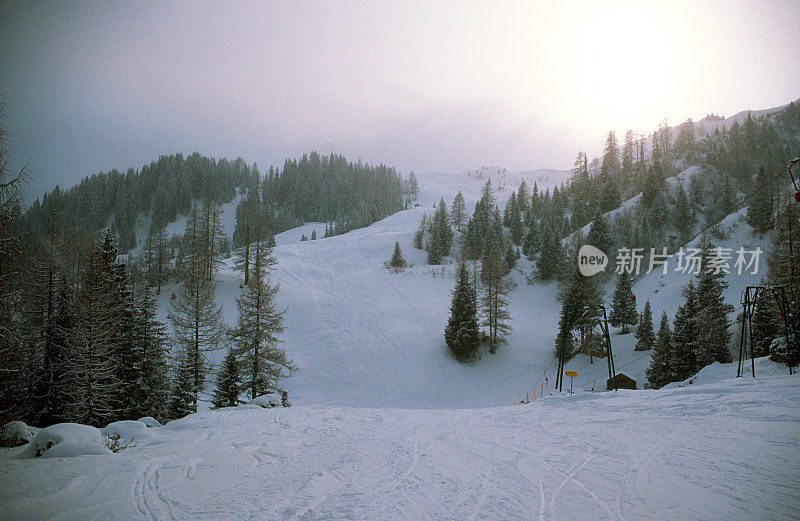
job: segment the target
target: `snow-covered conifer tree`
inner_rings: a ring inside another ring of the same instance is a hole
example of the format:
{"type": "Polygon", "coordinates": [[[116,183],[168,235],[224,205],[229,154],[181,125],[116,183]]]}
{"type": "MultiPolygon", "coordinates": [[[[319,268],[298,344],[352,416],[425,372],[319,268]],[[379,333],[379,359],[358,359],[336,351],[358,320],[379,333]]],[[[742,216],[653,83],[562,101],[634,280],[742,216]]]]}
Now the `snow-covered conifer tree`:
{"type": "Polygon", "coordinates": [[[670,329],[668,317],[666,312],[662,312],[661,320],[654,349],[653,350],[650,365],[646,371],[646,377],[651,388],[657,389],[662,387],[673,380],[674,372],[670,365],[672,359],[671,355],[672,345],[672,333],[670,329]]]}
{"type": "Polygon", "coordinates": [[[733,306],[725,302],[723,292],[728,286],[723,268],[720,264],[720,253],[707,238],[702,244],[702,257],[700,273],[698,274],[697,289],[698,310],[697,315],[698,334],[695,349],[696,365],[698,370],[716,361],[723,363],[729,363],[733,360],[729,347],[729,343],[731,335],[728,329],[730,325],[728,314],[733,310],[733,306]]]}
{"type": "Polygon", "coordinates": [[[637,318],[636,301],[631,288],[632,285],[629,273],[625,269],[618,277],[614,292],[612,298],[612,310],[609,317],[609,321],[613,327],[622,327],[621,333],[626,335],[629,331],[628,326],[637,324],[637,318]]]}
{"type": "Polygon", "coordinates": [[[654,333],[651,307],[649,299],[646,302],[640,317],[640,320],[635,335],[638,340],[635,346],[636,351],[648,350],[653,348],[656,339],[654,333]]]}
{"type": "Polygon", "coordinates": [[[239,364],[234,354],[233,350],[229,350],[223,361],[222,367],[217,377],[217,385],[212,396],[212,403],[216,408],[237,406],[239,403],[240,383],[239,364]]]}
{"type": "Polygon", "coordinates": [[[232,353],[239,363],[242,387],[252,399],[273,389],[277,381],[290,375],[297,368],[278,345],[280,341],[278,336],[283,330],[283,312],[277,309],[275,299],[279,288],[278,284],[271,281],[268,275],[268,267],[275,263],[270,250],[262,241],[255,241],[254,246],[254,256],[250,284],[243,289],[240,297],[236,299],[239,315],[237,327],[231,331],[231,337],[234,343],[232,353]]]}
{"type": "Polygon", "coordinates": [[[462,263],[459,267],[457,284],[454,290],[450,311],[450,316],[444,334],[447,345],[454,357],[461,361],[468,360],[477,350],[479,342],[479,328],[477,318],[477,311],[476,294],[465,265],[462,263]]]}

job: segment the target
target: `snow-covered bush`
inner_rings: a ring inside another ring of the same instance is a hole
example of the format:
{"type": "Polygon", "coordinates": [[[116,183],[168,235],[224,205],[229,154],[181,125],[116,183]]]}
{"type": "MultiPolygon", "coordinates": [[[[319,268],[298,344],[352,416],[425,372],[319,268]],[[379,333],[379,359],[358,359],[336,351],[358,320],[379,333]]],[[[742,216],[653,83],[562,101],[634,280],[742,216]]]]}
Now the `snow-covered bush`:
{"type": "Polygon", "coordinates": [[[159,421],[152,417],[147,416],[149,417],[144,417],[137,420],[138,421],[143,423],[148,427],[161,427],[162,425],[159,421]]]}
{"type": "Polygon", "coordinates": [[[59,444],[44,452],[41,456],[43,458],[56,458],[71,457],[89,455],[101,455],[113,452],[104,444],[99,445],[95,443],[81,441],[69,440],[59,444]]]}
{"type": "Polygon", "coordinates": [[[146,431],[148,427],[143,421],[124,420],[111,423],[100,431],[111,440],[120,440],[129,441],[140,435],[146,431]]]}
{"type": "Polygon", "coordinates": [[[275,393],[269,393],[257,397],[249,402],[248,401],[248,405],[257,405],[265,408],[282,406],[283,401],[281,396],[275,393]]]}
{"type": "Polygon", "coordinates": [[[5,447],[14,447],[26,444],[34,438],[35,434],[35,429],[20,421],[13,421],[8,423],[0,429],[0,446],[5,447]]]}
{"type": "Polygon", "coordinates": [[[41,430],[24,450],[18,454],[17,458],[28,458],[41,457],[46,454],[50,457],[65,457],[90,454],[103,454],[112,452],[107,447],[108,440],[98,428],[74,423],[59,423],[41,430]],[[51,453],[55,448],[59,449],[51,453]]]}

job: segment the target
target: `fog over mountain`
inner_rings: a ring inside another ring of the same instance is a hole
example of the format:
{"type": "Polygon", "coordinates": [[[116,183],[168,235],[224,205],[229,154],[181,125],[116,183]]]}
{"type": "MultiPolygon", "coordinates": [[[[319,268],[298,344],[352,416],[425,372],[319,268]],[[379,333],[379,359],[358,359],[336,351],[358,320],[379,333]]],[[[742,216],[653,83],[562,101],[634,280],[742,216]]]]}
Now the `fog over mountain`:
{"type": "Polygon", "coordinates": [[[7,99],[11,164],[31,163],[33,174],[28,199],[57,185],[71,186],[86,174],[144,164],[162,154],[199,152],[217,157],[243,157],[264,167],[312,150],[396,165],[401,171],[460,171],[483,165],[501,165],[513,170],[571,167],[576,147],[587,150],[590,157],[601,154],[602,139],[609,129],[646,133],[666,117],[671,124],[715,112],[727,116],[744,108],[760,109],[782,105],[797,98],[800,91],[800,47],[792,21],[800,18],[800,4],[793,2],[682,2],[592,4],[579,2],[547,4],[478,2],[431,5],[423,1],[380,5],[356,1],[344,3],[234,4],[75,2],[33,4],[18,2],[0,3],[0,83],[7,99]]]}

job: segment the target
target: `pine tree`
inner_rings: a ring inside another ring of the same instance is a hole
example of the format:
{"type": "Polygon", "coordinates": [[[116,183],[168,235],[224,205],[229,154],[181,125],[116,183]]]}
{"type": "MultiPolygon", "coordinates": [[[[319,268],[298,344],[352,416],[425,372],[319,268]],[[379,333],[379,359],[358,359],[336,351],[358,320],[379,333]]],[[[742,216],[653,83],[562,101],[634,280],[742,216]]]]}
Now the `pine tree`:
{"type": "Polygon", "coordinates": [[[507,268],[502,256],[501,246],[498,242],[494,242],[482,264],[481,279],[484,289],[481,301],[484,317],[483,325],[488,327],[490,353],[495,353],[498,343],[511,331],[510,320],[508,294],[510,288],[504,277],[507,272],[507,268]]]}
{"type": "Polygon", "coordinates": [[[467,223],[467,230],[465,236],[466,250],[470,259],[481,259],[486,253],[494,240],[500,240],[501,237],[496,233],[497,224],[502,228],[502,221],[496,223],[497,209],[494,200],[493,190],[491,184],[491,180],[487,180],[483,188],[481,199],[477,202],[472,216],[467,223]]]}
{"type": "Polygon", "coordinates": [[[24,354],[24,363],[20,368],[24,390],[18,398],[17,410],[20,417],[35,425],[45,426],[58,422],[63,412],[63,399],[56,387],[63,381],[63,364],[69,340],[56,323],[56,319],[59,309],[65,312],[71,307],[71,293],[66,286],[66,249],[57,224],[53,218],[46,218],[44,222],[45,228],[42,232],[42,240],[35,244],[33,252],[27,259],[21,286],[21,318],[19,331],[21,343],[19,354],[24,354]]]}
{"type": "Polygon", "coordinates": [[[506,269],[506,273],[510,272],[515,266],[517,261],[521,256],[519,252],[510,242],[507,246],[504,258],[504,261],[506,269]]]}
{"type": "Polygon", "coordinates": [[[135,308],[137,315],[136,325],[134,333],[136,344],[140,350],[141,362],[141,375],[138,384],[144,397],[136,414],[138,417],[145,416],[151,416],[158,419],[166,419],[166,412],[170,390],[169,372],[167,362],[167,339],[166,326],[157,320],[158,307],[155,299],[150,293],[149,289],[145,287],[138,291],[135,308]]]}
{"type": "MultiPolygon", "coordinates": [[[[242,199],[236,209],[236,223],[233,237],[233,241],[235,264],[236,269],[242,272],[244,276],[244,285],[248,285],[249,281],[251,254],[251,245],[257,238],[257,233],[256,229],[259,223],[262,219],[259,200],[255,192],[249,192],[246,198],[242,199]]],[[[326,230],[326,237],[330,235],[326,230]]]]}
{"type": "Polygon", "coordinates": [[[240,383],[239,364],[234,354],[233,350],[229,350],[223,362],[222,368],[217,378],[217,385],[212,396],[212,403],[215,408],[232,407],[239,404],[240,383]]]}
{"type": "Polygon", "coordinates": [[[618,278],[612,298],[612,310],[609,319],[612,326],[622,328],[621,333],[626,335],[629,331],[628,326],[636,324],[638,318],[637,314],[635,297],[632,291],[632,285],[629,273],[624,269],[618,278]]]}
{"type": "MultiPolygon", "coordinates": [[[[756,302],[755,309],[752,320],[752,343],[753,351],[755,356],[766,356],[770,354],[770,347],[771,343],[774,339],[779,337],[783,325],[778,318],[780,314],[771,295],[762,295],[756,302]]],[[[741,334],[741,327],[738,333],[741,334]]]]}
{"type": "Polygon", "coordinates": [[[419,192],[419,188],[417,179],[413,171],[409,173],[407,182],[409,194],[415,199],[419,192]]]}
{"type": "Polygon", "coordinates": [[[431,223],[431,239],[428,254],[428,263],[433,265],[442,264],[444,257],[450,254],[453,235],[445,202],[441,199],[431,223]]]}
{"type": "Polygon", "coordinates": [[[523,241],[522,250],[526,257],[530,259],[541,250],[541,246],[539,229],[535,221],[531,223],[528,233],[523,241]]]}
{"type": "MultiPolygon", "coordinates": [[[[793,309],[797,310],[800,300],[800,250],[800,206],[794,202],[790,191],[784,191],[778,199],[775,221],[775,226],[771,234],[772,250],[767,260],[768,268],[767,280],[773,285],[783,286],[790,301],[790,305],[794,303],[793,309]]],[[[795,311],[786,316],[790,337],[793,333],[795,341],[789,344],[786,356],[786,364],[794,368],[800,361],[800,341],[795,339],[800,339],[800,314],[795,311]]]]}
{"type": "Polygon", "coordinates": [[[612,179],[619,179],[620,166],[619,161],[619,152],[614,131],[609,131],[606,142],[601,170],[601,175],[606,176],[612,179]]]}
{"type": "Polygon", "coordinates": [[[161,285],[167,281],[169,259],[168,250],[169,236],[168,238],[166,223],[153,220],[146,239],[143,253],[145,257],[146,267],[145,271],[149,285],[158,287],[156,294],[160,294],[161,285]]]}
{"type": "Polygon", "coordinates": [[[651,308],[649,298],[645,304],[639,323],[636,334],[637,341],[634,349],[637,351],[649,350],[653,348],[656,339],[654,333],[651,308]]]}
{"type": "Polygon", "coordinates": [[[249,391],[251,400],[273,389],[277,381],[290,375],[296,368],[283,349],[278,347],[279,340],[278,335],[283,332],[283,312],[277,310],[275,300],[279,288],[278,284],[270,281],[267,270],[274,262],[270,252],[261,241],[256,241],[254,261],[252,269],[250,286],[245,286],[240,297],[236,299],[239,315],[237,327],[230,332],[234,345],[232,352],[240,367],[242,389],[249,391]]]}
{"type": "Polygon", "coordinates": [[[477,316],[476,294],[465,265],[462,263],[459,267],[457,283],[453,293],[453,297],[450,309],[451,313],[444,334],[447,345],[454,357],[461,361],[465,361],[472,357],[477,350],[479,342],[479,330],[477,316]]]}
{"type": "Polygon", "coordinates": [[[207,266],[205,262],[205,249],[199,246],[199,224],[196,207],[187,223],[187,232],[184,236],[184,242],[187,249],[187,257],[184,262],[183,281],[176,297],[173,301],[169,317],[172,322],[175,342],[182,349],[181,364],[190,364],[191,374],[191,387],[180,391],[192,393],[193,412],[196,412],[198,396],[205,380],[206,364],[206,353],[217,350],[224,337],[225,328],[221,316],[221,308],[216,307],[215,300],[216,283],[207,277],[207,266]]]}
{"type": "Polygon", "coordinates": [[[754,189],[758,190],[748,208],[747,213],[747,223],[760,235],[765,233],[772,229],[774,225],[773,217],[774,211],[774,203],[772,193],[769,187],[765,186],[767,181],[764,166],[762,165],[756,178],[754,189]]]}
{"type": "Polygon", "coordinates": [[[698,274],[697,295],[699,311],[697,315],[698,333],[695,355],[698,370],[716,361],[727,364],[733,360],[729,348],[730,336],[728,314],[733,311],[733,306],[724,302],[723,291],[729,286],[724,279],[725,275],[724,270],[714,264],[719,258],[719,253],[708,239],[703,241],[700,273],[698,274]]]}
{"type": "Polygon", "coordinates": [[[311,238],[309,239],[313,240],[316,240],[317,238],[316,229],[312,230],[311,238]]]}
{"type": "Polygon", "coordinates": [[[699,305],[697,297],[697,289],[692,281],[683,289],[684,303],[677,309],[673,324],[672,349],[669,355],[669,366],[673,375],[671,381],[682,381],[694,374],[697,369],[696,356],[699,328],[698,319],[699,305]]]}
{"type": "Polygon", "coordinates": [[[17,417],[21,400],[20,392],[22,377],[20,373],[23,360],[21,353],[19,325],[14,308],[19,296],[18,285],[21,271],[19,262],[21,249],[22,235],[18,230],[17,225],[20,213],[21,193],[27,174],[25,167],[15,174],[9,171],[8,133],[5,120],[6,108],[4,100],[0,97],[0,426],[17,417]]]}
{"type": "Polygon", "coordinates": [[[464,196],[460,190],[455,197],[453,203],[450,217],[453,228],[459,232],[463,232],[468,216],[467,216],[464,196]]]}
{"type": "Polygon", "coordinates": [[[550,281],[558,275],[564,260],[563,250],[559,238],[553,233],[552,228],[549,224],[543,223],[541,230],[541,253],[537,263],[537,274],[540,280],[545,281],[550,281]]]}
{"type": "Polygon", "coordinates": [[[394,252],[390,261],[388,265],[396,271],[402,270],[408,265],[403,257],[401,249],[398,241],[395,244],[394,252]]]}
{"type": "Polygon", "coordinates": [[[624,186],[629,182],[633,181],[636,151],[636,146],[633,130],[628,130],[626,133],[622,152],[621,169],[621,180],[624,186]]]}
{"type": "Polygon", "coordinates": [[[713,183],[715,196],[711,201],[710,215],[708,216],[708,220],[714,221],[722,219],[735,209],[736,203],[734,191],[730,177],[726,175],[721,179],[717,178],[713,183]]]}
{"type": "Polygon", "coordinates": [[[672,333],[670,329],[667,313],[662,311],[660,327],[658,331],[657,338],[652,354],[650,365],[646,371],[646,377],[651,388],[658,389],[673,381],[674,371],[670,366],[672,345],[672,333]]]}
{"type": "Polygon", "coordinates": [[[527,185],[526,181],[523,179],[520,183],[517,193],[517,197],[516,198],[519,212],[524,214],[530,210],[530,202],[529,200],[530,196],[527,185]]]}
{"type": "Polygon", "coordinates": [[[224,233],[221,222],[221,216],[222,212],[220,204],[215,200],[207,198],[204,203],[200,217],[202,232],[200,240],[202,245],[203,253],[203,272],[206,277],[210,279],[216,271],[218,271],[223,261],[223,249],[222,244],[225,239],[224,233]]]}
{"type": "Polygon", "coordinates": [[[179,350],[172,368],[172,375],[171,380],[172,384],[167,412],[168,419],[178,419],[193,413],[197,412],[197,394],[193,383],[194,379],[194,358],[185,346],[179,346],[179,350]]]}
{"type": "Polygon", "coordinates": [[[585,243],[595,247],[606,253],[610,253],[612,248],[612,239],[611,232],[604,217],[602,215],[597,217],[591,225],[590,229],[586,237],[585,243]]]}
{"type": "Polygon", "coordinates": [[[685,156],[689,161],[693,160],[697,150],[697,146],[695,134],[694,123],[690,117],[686,122],[679,126],[678,130],[678,134],[675,141],[674,149],[676,154],[685,156]]]}
{"type": "Polygon", "coordinates": [[[120,415],[129,418],[141,416],[141,406],[145,399],[144,391],[141,387],[142,375],[142,345],[136,342],[135,333],[137,325],[137,318],[126,264],[119,261],[116,237],[108,230],[104,235],[100,246],[104,268],[111,274],[114,314],[116,318],[112,340],[115,361],[117,368],[117,378],[119,385],[117,401],[120,415]]]}
{"type": "Polygon", "coordinates": [[[64,361],[66,401],[64,415],[66,421],[97,426],[102,426],[117,419],[120,411],[118,369],[115,357],[115,336],[119,310],[116,303],[113,275],[99,244],[93,244],[84,265],[81,289],[76,299],[75,312],[75,323],[72,336],[72,350],[64,361]]]}
{"type": "Polygon", "coordinates": [[[414,247],[418,249],[422,250],[424,245],[424,239],[426,224],[426,215],[424,214],[418,229],[415,233],[413,241],[414,243],[414,247]]]}
{"type": "Polygon", "coordinates": [[[601,189],[602,190],[599,203],[600,205],[600,212],[605,213],[613,210],[620,206],[621,202],[621,196],[619,187],[612,177],[605,177],[601,189]]]}
{"type": "Polygon", "coordinates": [[[520,213],[518,209],[518,204],[516,204],[510,209],[508,221],[509,225],[511,242],[519,247],[522,244],[524,235],[524,229],[520,213]]]}
{"type": "Polygon", "coordinates": [[[682,185],[679,185],[676,194],[676,202],[674,214],[675,216],[675,225],[681,243],[687,242],[691,235],[696,223],[696,217],[693,209],[690,204],[682,185]]]}
{"type": "MultiPolygon", "coordinates": [[[[786,191],[780,196],[775,219],[775,226],[771,234],[771,248],[772,252],[767,259],[768,267],[768,280],[770,284],[784,286],[788,296],[794,297],[795,302],[800,302],[800,240],[800,205],[793,201],[792,192],[786,191]]],[[[789,327],[800,327],[800,313],[794,313],[794,324],[789,327]]]]}

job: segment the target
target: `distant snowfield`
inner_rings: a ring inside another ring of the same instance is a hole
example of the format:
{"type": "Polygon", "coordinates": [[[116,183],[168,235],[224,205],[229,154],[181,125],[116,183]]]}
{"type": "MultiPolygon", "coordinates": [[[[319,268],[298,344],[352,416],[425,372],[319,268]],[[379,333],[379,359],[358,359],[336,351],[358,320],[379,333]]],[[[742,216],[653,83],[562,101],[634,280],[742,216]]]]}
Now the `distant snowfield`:
{"type": "Polygon", "coordinates": [[[704,381],[685,388],[547,397],[528,405],[485,409],[421,410],[323,407],[260,408],[251,406],[198,413],[161,427],[146,429],[133,446],[118,454],[31,460],[0,459],[0,518],[18,520],[196,519],[219,520],[426,519],[447,520],[505,519],[572,520],[770,520],[795,519],[800,501],[800,378],[787,375],[782,366],[759,360],[760,378],[720,379],[735,367],[708,368],[704,381]]]}

